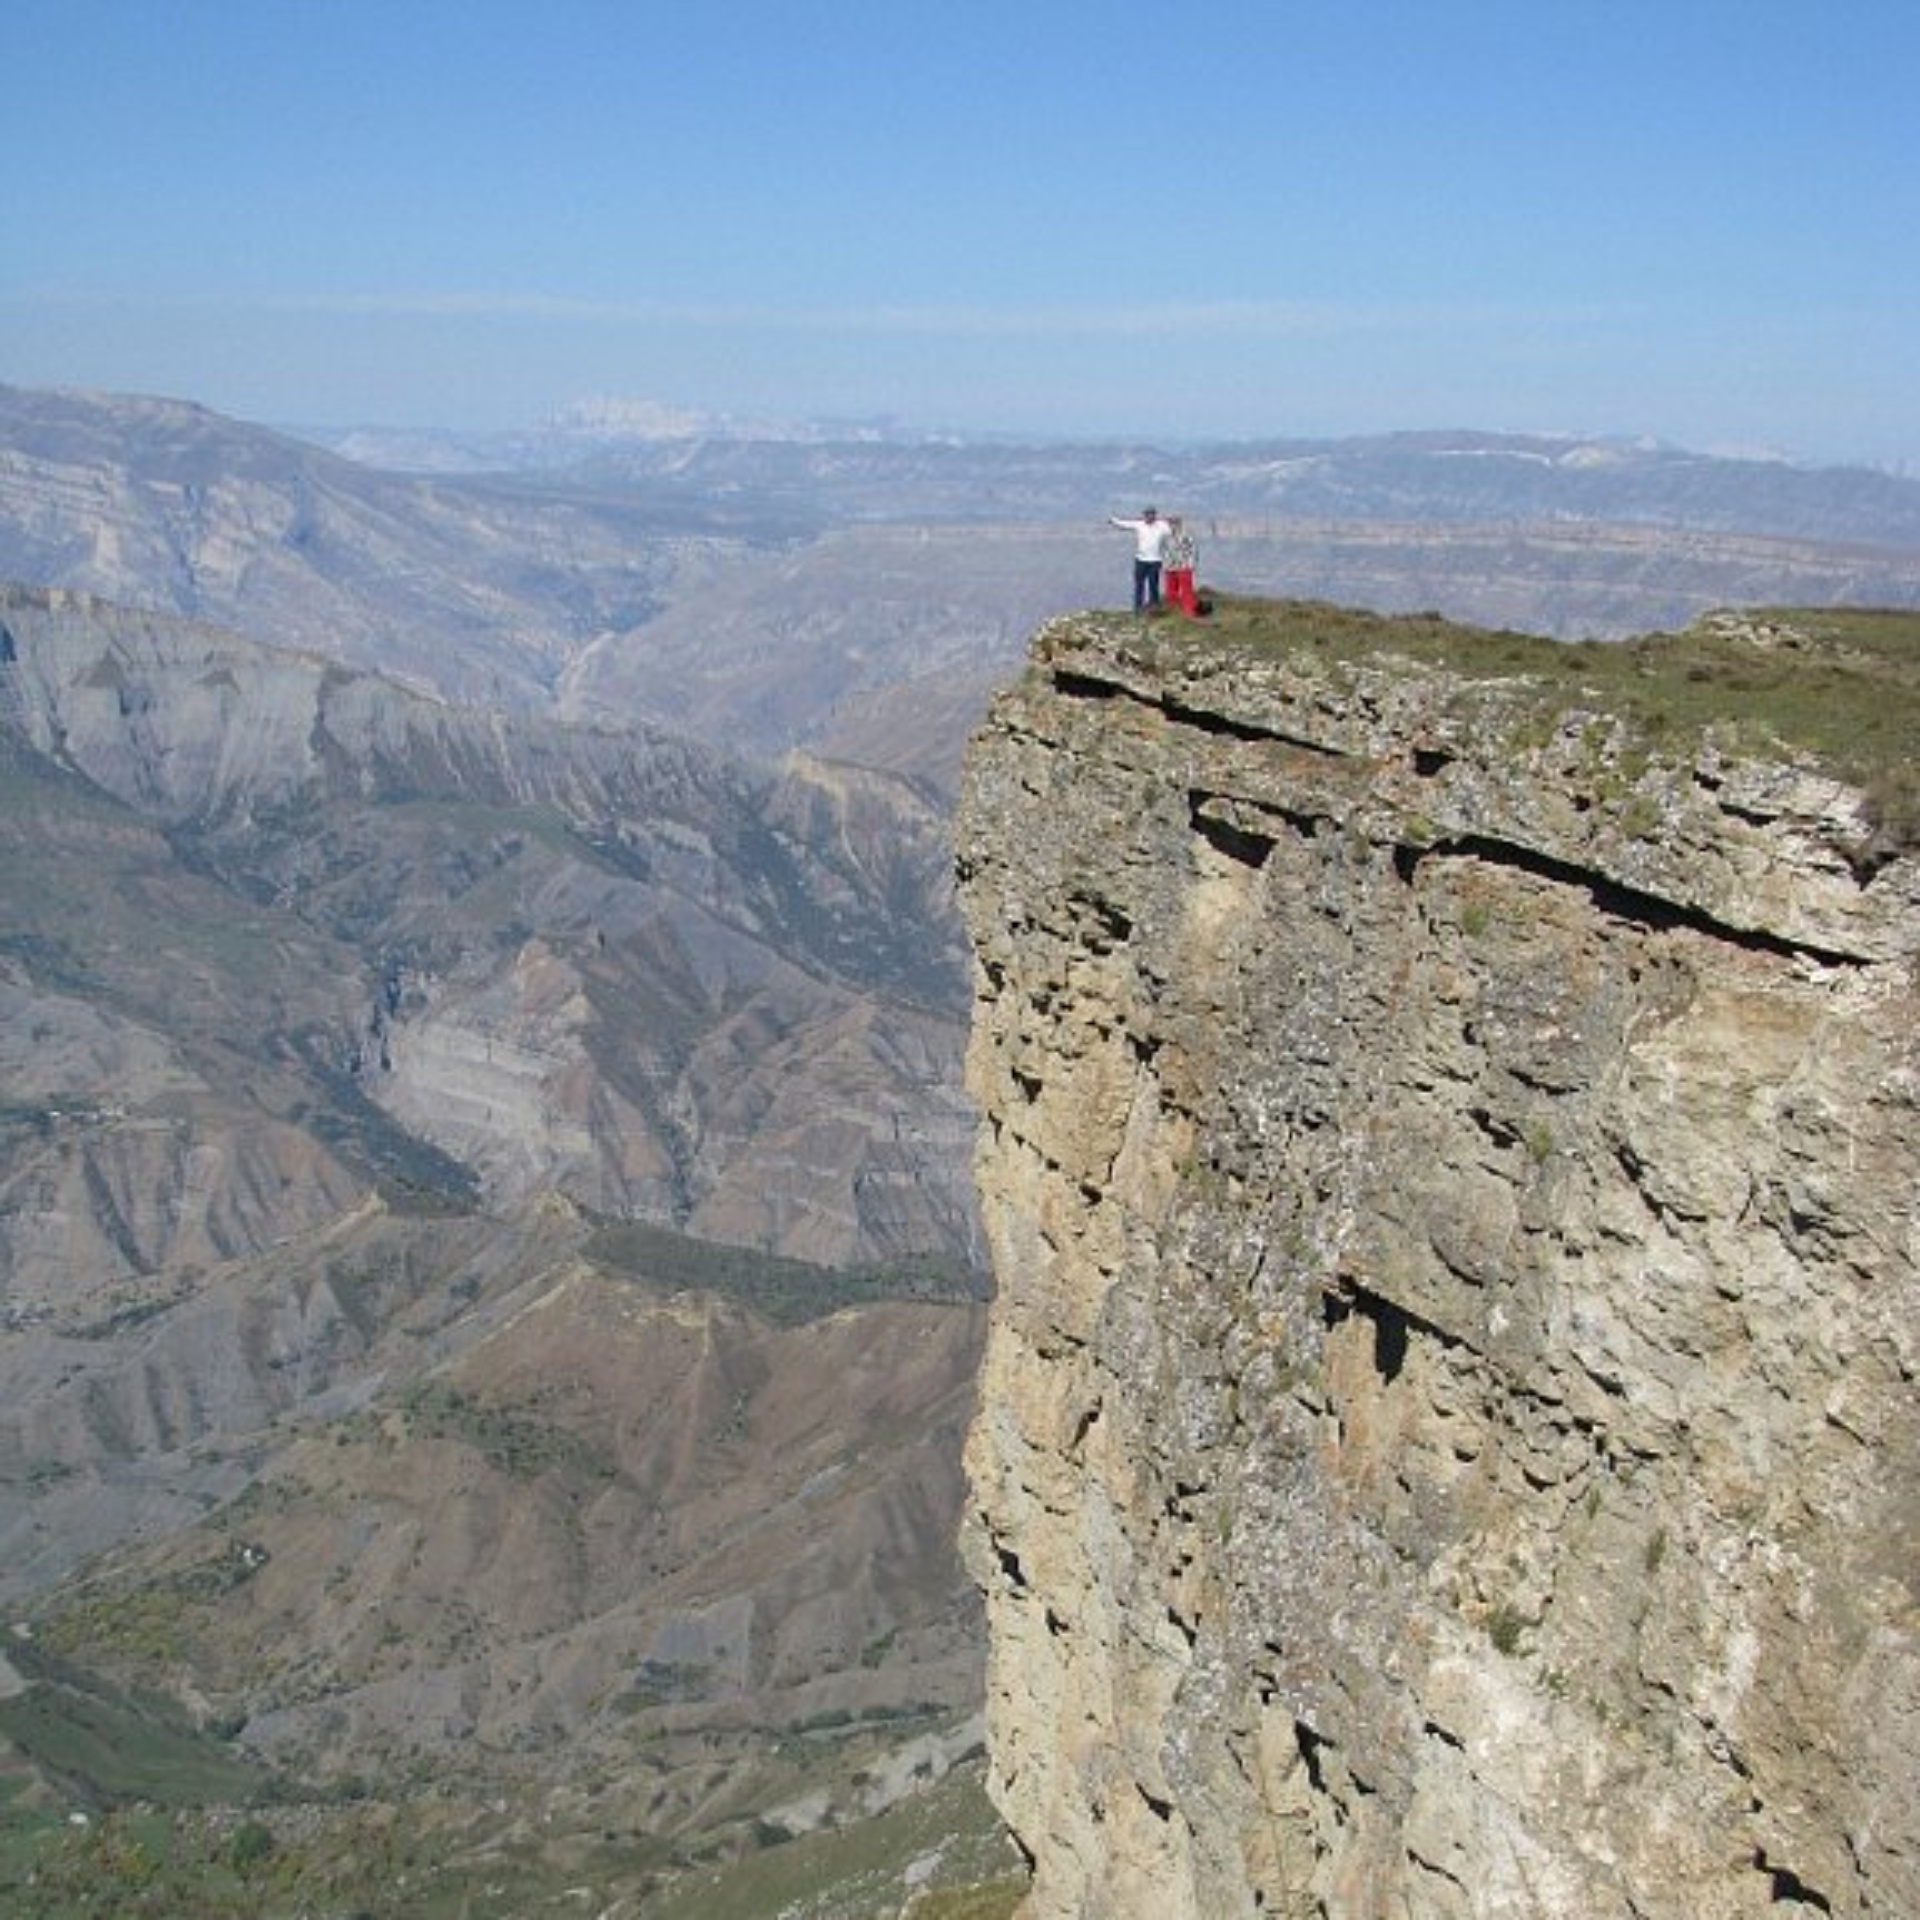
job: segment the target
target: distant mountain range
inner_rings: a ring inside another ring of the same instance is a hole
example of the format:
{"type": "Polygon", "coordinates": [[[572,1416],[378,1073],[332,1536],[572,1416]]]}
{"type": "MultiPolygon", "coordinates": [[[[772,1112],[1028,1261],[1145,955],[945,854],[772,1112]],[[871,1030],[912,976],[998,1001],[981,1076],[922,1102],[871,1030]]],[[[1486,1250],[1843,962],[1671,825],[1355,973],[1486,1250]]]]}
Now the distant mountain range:
{"type": "MultiPolygon", "coordinates": [[[[921,776],[944,789],[989,686],[1012,671],[1031,629],[1050,612],[1125,599],[1127,549],[1105,518],[1150,501],[1192,517],[1202,536],[1202,577],[1220,589],[1317,597],[1565,635],[1621,636],[1733,602],[1920,604],[1920,482],[1869,471],[1714,458],[1637,444],[1460,433],[1174,449],[849,437],[833,440],[578,429],[462,445],[497,469],[456,474],[387,471],[183,403],[0,388],[0,575],[218,623],[272,645],[305,647],[467,702],[581,718],[655,720],[729,749],[774,756],[796,745],[921,776]]],[[[416,464],[450,442],[412,442],[416,464]]]]}
{"type": "Polygon", "coordinates": [[[1172,446],[1121,442],[1039,442],[822,427],[776,430],[609,402],[572,410],[536,432],[485,436],[357,431],[300,435],[368,464],[397,470],[543,473],[587,484],[612,480],[708,500],[730,491],[775,511],[799,506],[832,522],[1055,522],[1101,514],[1151,488],[1188,513],[1233,517],[1279,513],[1312,520],[1466,523],[1583,520],[1920,548],[1920,482],[1877,469],[1812,466],[1781,459],[1703,454],[1646,440],[1439,431],[1172,446]]]}

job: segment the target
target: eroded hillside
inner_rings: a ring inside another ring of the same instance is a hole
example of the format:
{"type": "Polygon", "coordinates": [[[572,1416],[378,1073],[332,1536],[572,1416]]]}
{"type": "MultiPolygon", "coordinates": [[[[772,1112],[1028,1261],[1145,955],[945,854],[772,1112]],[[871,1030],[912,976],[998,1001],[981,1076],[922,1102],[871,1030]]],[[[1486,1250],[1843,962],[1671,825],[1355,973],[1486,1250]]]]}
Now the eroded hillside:
{"type": "MultiPolygon", "coordinates": [[[[91,1275],[170,1257],[159,1242],[210,1207],[244,1207],[206,1194],[268,1150],[277,1128],[308,1137],[277,1149],[304,1181],[345,1153],[363,1176],[476,1194],[501,1207],[556,1190],[605,1213],[681,1226],[701,1236],[827,1262],[969,1252],[972,1219],[961,1148],[969,1122],[956,1085],[963,991],[944,819],[909,782],[804,760],[774,774],[649,730],[578,729],[455,708],[321,660],[75,596],[15,590],[0,601],[0,695],[14,796],[5,835],[15,1002],[39,1022],[30,1072],[67,1100],[69,1124],[12,1163],[19,1200],[4,1227],[16,1292],[62,1261],[61,1234],[81,1235],[91,1275]],[[164,1161],[224,1126],[231,1146],[202,1165],[192,1200],[170,1200],[164,1161]],[[125,1196],[109,1218],[53,1199],[79,1179],[125,1196]],[[138,1250],[102,1268],[90,1251],[111,1240],[138,1250]],[[156,1166],[144,1184],[120,1164],[156,1166]]],[[[232,1225],[212,1250],[246,1250],[232,1225]]]]}
{"type": "Polygon", "coordinates": [[[983,1335],[958,1066],[962,988],[944,822],[911,783],[818,760],[758,769],[649,730],[579,729],[465,711],[323,660],[63,592],[7,590],[0,610],[0,1591],[16,1629],[0,1667],[0,1907],[115,1912],[136,1868],[150,1900],[207,1915],[342,1911],[530,1915],[583,1879],[635,1912],[688,1873],[901,1820],[936,1785],[961,1860],[1003,1845],[964,1764],[978,1755],[981,1646],[977,1598],[956,1554],[960,1445],[983,1335]]]}

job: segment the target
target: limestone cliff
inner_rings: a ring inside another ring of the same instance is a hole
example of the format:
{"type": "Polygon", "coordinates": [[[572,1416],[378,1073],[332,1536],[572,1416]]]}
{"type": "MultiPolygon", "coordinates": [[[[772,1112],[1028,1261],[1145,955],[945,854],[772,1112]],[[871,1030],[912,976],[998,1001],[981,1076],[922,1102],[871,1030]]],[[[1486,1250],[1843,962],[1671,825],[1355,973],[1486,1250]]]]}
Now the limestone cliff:
{"type": "Polygon", "coordinates": [[[977,987],[969,1079],[983,1113],[978,1170],[999,1291],[970,1459],[972,1565],[989,1598],[994,1793],[1035,1868],[1026,1920],[1556,1916],[1563,1920],[1920,1914],[1920,1330],[1920,1044],[1916,1040],[1920,873],[1904,808],[1919,645],[1912,620],[1727,620],[1625,650],[1572,649],[1302,607],[1237,609],[1178,633],[1107,615],[1054,622],[971,746],[957,837],[977,987]]]}

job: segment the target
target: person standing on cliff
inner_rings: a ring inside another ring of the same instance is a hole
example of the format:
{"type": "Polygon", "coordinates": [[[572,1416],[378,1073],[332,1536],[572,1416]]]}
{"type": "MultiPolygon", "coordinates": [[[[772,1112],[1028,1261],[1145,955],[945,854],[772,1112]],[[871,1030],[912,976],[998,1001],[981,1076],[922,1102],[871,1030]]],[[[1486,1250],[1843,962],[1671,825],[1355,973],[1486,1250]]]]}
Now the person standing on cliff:
{"type": "Polygon", "coordinates": [[[1161,579],[1164,554],[1172,530],[1169,522],[1161,519],[1155,506],[1148,505],[1137,518],[1110,516],[1110,524],[1134,534],[1133,609],[1136,614],[1159,612],[1161,605],[1161,579]]]}
{"type": "Polygon", "coordinates": [[[1164,588],[1166,600],[1188,618],[1198,618],[1198,604],[1195,586],[1197,562],[1197,543],[1180,516],[1174,515],[1168,518],[1169,534],[1164,550],[1164,588]]]}

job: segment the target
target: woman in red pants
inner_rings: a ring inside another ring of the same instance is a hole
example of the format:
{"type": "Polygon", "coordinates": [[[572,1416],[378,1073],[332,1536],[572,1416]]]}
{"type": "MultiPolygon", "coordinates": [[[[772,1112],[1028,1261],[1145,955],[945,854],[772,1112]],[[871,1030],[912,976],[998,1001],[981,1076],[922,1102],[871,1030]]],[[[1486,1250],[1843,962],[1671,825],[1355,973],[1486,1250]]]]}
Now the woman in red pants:
{"type": "Polygon", "coordinates": [[[1169,516],[1170,533],[1164,551],[1164,598],[1188,618],[1199,617],[1195,586],[1195,573],[1197,565],[1197,545],[1192,535],[1187,532],[1180,516],[1169,516]]]}

